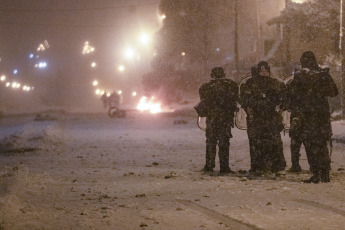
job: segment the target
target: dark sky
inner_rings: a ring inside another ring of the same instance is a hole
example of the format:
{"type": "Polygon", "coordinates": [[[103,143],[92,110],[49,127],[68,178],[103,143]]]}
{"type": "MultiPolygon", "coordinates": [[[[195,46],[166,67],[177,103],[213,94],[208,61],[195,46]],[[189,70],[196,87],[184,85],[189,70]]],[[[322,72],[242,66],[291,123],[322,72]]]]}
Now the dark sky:
{"type": "MultiPolygon", "coordinates": [[[[19,74],[12,77],[20,80],[38,82],[43,77],[47,78],[55,76],[57,69],[72,78],[80,79],[84,77],[89,81],[95,77],[106,84],[124,84],[123,80],[116,81],[118,77],[117,65],[124,62],[123,48],[128,44],[136,44],[140,29],[152,33],[159,29],[156,11],[158,0],[31,0],[0,0],[0,72],[10,75],[14,68],[18,68],[19,74]],[[36,53],[36,47],[46,39],[51,47],[39,55],[48,61],[48,69],[39,71],[31,69],[29,57],[29,53],[36,53]],[[85,56],[81,54],[82,48],[85,41],[89,41],[96,50],[92,55],[85,56]],[[90,61],[97,61],[97,69],[88,68],[90,61]]],[[[135,75],[130,82],[140,81],[141,69],[138,69],[143,63],[131,63],[137,70],[131,70],[131,75],[135,75]]],[[[152,57],[145,57],[146,61],[152,57]]]]}

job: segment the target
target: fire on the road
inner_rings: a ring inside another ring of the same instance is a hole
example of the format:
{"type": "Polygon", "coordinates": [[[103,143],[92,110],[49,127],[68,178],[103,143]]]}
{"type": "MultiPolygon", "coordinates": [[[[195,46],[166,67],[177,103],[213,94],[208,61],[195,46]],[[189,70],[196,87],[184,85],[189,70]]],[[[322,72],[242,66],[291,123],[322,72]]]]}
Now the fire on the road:
{"type": "Polygon", "coordinates": [[[148,112],[153,113],[153,114],[162,112],[161,104],[156,101],[155,97],[148,98],[145,96],[143,96],[140,100],[138,105],[137,108],[139,111],[144,112],[148,112]]]}

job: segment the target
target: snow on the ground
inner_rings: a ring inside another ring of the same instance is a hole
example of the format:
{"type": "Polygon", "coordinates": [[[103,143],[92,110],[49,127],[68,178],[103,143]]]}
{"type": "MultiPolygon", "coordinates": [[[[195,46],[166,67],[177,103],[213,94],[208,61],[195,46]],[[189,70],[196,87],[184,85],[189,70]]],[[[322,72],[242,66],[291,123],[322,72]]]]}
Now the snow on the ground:
{"type": "MultiPolygon", "coordinates": [[[[197,118],[194,111],[180,113],[144,114],[131,112],[123,119],[110,118],[103,114],[54,114],[5,116],[0,122],[0,229],[344,229],[345,223],[345,153],[345,126],[341,121],[333,122],[334,142],[333,140],[331,183],[321,184],[304,184],[299,181],[310,177],[304,149],[302,149],[301,165],[304,171],[300,174],[289,173],[283,176],[270,175],[265,177],[252,179],[237,171],[249,169],[249,149],[246,131],[234,129],[230,147],[230,167],[237,172],[231,175],[205,174],[201,172],[205,159],[205,135],[196,125],[197,118]]],[[[289,167],[291,166],[288,134],[282,135],[284,144],[284,153],[289,167]]],[[[219,162],[215,170],[219,170],[219,162]]]]}

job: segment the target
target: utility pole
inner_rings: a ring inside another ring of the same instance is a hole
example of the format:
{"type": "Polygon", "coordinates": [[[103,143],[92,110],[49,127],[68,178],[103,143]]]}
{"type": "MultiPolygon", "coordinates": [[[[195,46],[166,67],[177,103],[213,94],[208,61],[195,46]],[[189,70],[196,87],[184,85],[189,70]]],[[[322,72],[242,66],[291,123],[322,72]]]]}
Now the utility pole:
{"type": "Polygon", "coordinates": [[[262,46],[261,21],[261,2],[257,0],[253,0],[253,5],[255,6],[256,20],[255,38],[255,44],[256,62],[259,62],[264,54],[264,53],[262,50],[262,46]]]}
{"type": "Polygon", "coordinates": [[[344,60],[345,54],[345,41],[344,34],[345,16],[344,18],[345,7],[344,0],[341,0],[340,9],[340,35],[339,44],[341,63],[342,63],[341,70],[341,86],[340,90],[341,102],[341,117],[344,122],[345,119],[345,73],[345,58],[344,60]]]}
{"type": "Polygon", "coordinates": [[[235,18],[234,21],[234,47],[235,65],[236,75],[238,75],[239,69],[239,55],[238,38],[238,0],[235,0],[234,13],[235,18]]]}
{"type": "MultiPolygon", "coordinates": [[[[289,26],[287,24],[289,23],[289,19],[287,19],[284,26],[283,31],[283,36],[285,47],[286,60],[286,64],[289,64],[291,60],[290,51],[290,38],[291,32],[289,26]]],[[[287,9],[289,5],[290,0],[285,0],[285,8],[287,9]]]]}

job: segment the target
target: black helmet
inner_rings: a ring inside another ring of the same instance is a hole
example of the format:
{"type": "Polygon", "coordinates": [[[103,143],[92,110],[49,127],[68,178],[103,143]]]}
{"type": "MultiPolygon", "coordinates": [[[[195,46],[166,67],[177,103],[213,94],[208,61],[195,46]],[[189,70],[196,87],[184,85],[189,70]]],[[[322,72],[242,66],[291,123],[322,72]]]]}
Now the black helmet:
{"type": "Polygon", "coordinates": [[[311,51],[307,51],[303,53],[300,59],[300,62],[302,66],[302,68],[317,69],[318,65],[318,64],[316,60],[315,54],[311,51]]]}
{"type": "Polygon", "coordinates": [[[265,69],[269,72],[270,72],[270,67],[268,63],[269,62],[264,61],[260,61],[257,66],[257,72],[260,72],[260,70],[265,69]]]}
{"type": "Polygon", "coordinates": [[[258,66],[252,66],[251,69],[251,76],[253,77],[257,75],[258,74],[257,67],[258,66]]]}
{"type": "Polygon", "coordinates": [[[212,69],[211,73],[211,77],[214,78],[221,78],[225,77],[225,73],[223,68],[221,67],[216,67],[212,69]]]}

